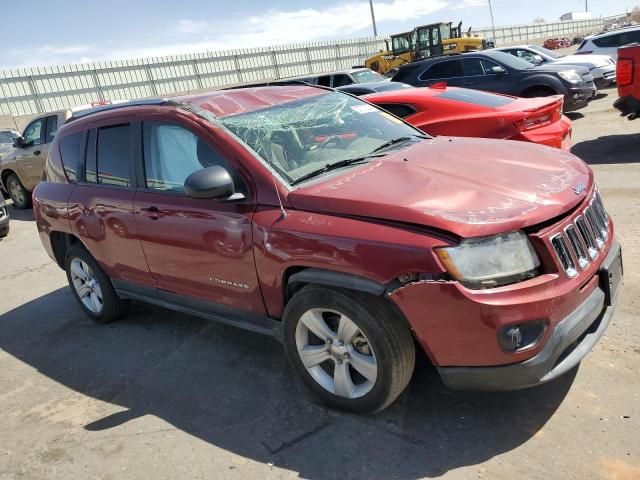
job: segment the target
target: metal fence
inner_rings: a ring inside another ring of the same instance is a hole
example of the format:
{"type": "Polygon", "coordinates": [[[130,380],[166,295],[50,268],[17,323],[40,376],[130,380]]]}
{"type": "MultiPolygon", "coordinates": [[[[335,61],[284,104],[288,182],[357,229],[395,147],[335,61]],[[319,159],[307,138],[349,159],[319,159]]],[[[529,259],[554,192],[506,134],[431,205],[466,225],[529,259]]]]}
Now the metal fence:
{"type": "MultiPolygon", "coordinates": [[[[12,117],[26,116],[104,100],[114,100],[172,95],[250,82],[343,69],[362,64],[369,55],[385,47],[384,37],[334,41],[330,41],[232,51],[196,53],[177,56],[0,71],[0,115],[12,117]]],[[[599,30],[603,25],[603,19],[593,20],[569,21],[500,27],[495,29],[497,45],[511,44],[543,37],[568,36],[578,33],[599,30]]],[[[492,29],[482,29],[475,32],[486,38],[493,38],[492,29]]]]}

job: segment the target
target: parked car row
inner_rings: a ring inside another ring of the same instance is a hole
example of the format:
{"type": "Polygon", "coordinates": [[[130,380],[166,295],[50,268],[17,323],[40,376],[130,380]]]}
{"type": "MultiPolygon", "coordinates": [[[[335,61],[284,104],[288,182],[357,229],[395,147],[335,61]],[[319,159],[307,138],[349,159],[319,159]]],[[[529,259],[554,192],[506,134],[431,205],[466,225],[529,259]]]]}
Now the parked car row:
{"type": "MultiPolygon", "coordinates": [[[[101,323],[124,316],[129,299],[140,300],[278,337],[293,368],[310,390],[330,406],[356,412],[378,412],[392,403],[407,386],[415,366],[416,348],[424,350],[447,386],[458,389],[503,390],[531,387],[554,379],[575,368],[608,328],[622,280],[621,250],[589,167],[568,152],[529,143],[475,138],[433,137],[364,100],[326,87],[292,84],[236,89],[102,107],[78,113],[57,130],[47,158],[43,179],[33,192],[35,221],[44,249],[66,273],[71,291],[84,313],[101,323]]],[[[420,95],[417,105],[457,102],[491,121],[497,108],[508,122],[534,123],[561,122],[561,97],[524,100],[433,84],[429,89],[401,88],[369,97],[374,101],[412,105],[411,92],[420,95]],[[524,107],[533,117],[519,115],[524,107]]],[[[505,65],[518,59],[502,52],[493,52],[505,65]]],[[[558,69],[548,76],[560,82],[558,69]]]]}
{"type": "Polygon", "coordinates": [[[560,95],[564,96],[564,112],[584,108],[597,92],[593,77],[585,67],[570,65],[547,63],[537,66],[516,56],[500,51],[490,50],[479,52],[472,52],[431,58],[401,66],[391,81],[401,82],[416,86],[428,86],[445,81],[447,85],[477,89],[527,98],[560,95]]]}

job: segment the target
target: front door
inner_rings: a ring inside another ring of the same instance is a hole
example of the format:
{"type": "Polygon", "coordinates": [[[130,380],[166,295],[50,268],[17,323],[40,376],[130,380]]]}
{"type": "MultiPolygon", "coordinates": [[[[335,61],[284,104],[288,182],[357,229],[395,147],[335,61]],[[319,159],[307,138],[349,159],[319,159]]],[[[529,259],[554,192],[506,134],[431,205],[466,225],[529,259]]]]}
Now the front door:
{"type": "Polygon", "coordinates": [[[255,204],[251,199],[237,202],[224,202],[213,199],[195,199],[184,194],[184,181],[191,173],[206,167],[219,165],[229,170],[236,183],[236,190],[243,190],[247,184],[220,151],[202,138],[208,135],[197,126],[160,121],[143,122],[143,151],[144,181],[137,190],[134,201],[138,229],[141,233],[142,247],[150,269],[160,289],[262,314],[265,310],[258,283],[252,248],[253,242],[251,225],[255,204]]]}
{"type": "Polygon", "coordinates": [[[505,68],[492,61],[483,58],[475,57],[467,57],[462,60],[464,75],[464,80],[460,86],[476,89],[500,93],[508,93],[510,85],[508,74],[505,68]],[[504,73],[497,73],[492,70],[495,67],[501,67],[504,73]]]}
{"type": "Polygon", "coordinates": [[[57,116],[49,116],[51,117],[39,118],[28,125],[23,134],[24,142],[24,146],[16,150],[16,161],[19,174],[20,180],[27,190],[32,191],[40,180],[44,169],[44,163],[48,153],[50,144],[57,129],[57,116]]]}

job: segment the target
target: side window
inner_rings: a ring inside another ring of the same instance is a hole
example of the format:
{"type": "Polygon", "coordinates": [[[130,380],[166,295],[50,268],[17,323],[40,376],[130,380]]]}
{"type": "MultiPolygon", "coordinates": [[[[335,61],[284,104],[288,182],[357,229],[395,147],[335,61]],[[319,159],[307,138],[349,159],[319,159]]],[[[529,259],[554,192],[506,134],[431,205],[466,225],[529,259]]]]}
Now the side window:
{"type": "Polygon", "coordinates": [[[143,126],[144,148],[144,160],[146,183],[147,188],[167,191],[182,192],[184,188],[184,182],[191,173],[212,166],[221,166],[228,170],[233,175],[226,160],[205,142],[189,130],[181,126],[175,124],[156,122],[145,122],[143,126]]]}
{"type": "Polygon", "coordinates": [[[493,73],[491,69],[495,67],[499,67],[501,66],[492,61],[485,59],[481,59],[481,63],[482,67],[486,73],[484,74],[489,75],[495,75],[495,73],[493,73]]]}
{"type": "Polygon", "coordinates": [[[65,172],[69,180],[73,182],[77,182],[77,168],[79,163],[80,157],[82,132],[79,132],[62,138],[59,143],[60,153],[65,172]]]}
{"type": "Polygon", "coordinates": [[[354,83],[348,75],[342,74],[337,74],[333,76],[333,86],[334,88],[342,86],[349,85],[354,83]]]}
{"type": "Polygon", "coordinates": [[[378,104],[379,107],[398,117],[403,118],[413,114],[416,112],[416,109],[409,105],[403,104],[378,104]]]}
{"type": "Polygon", "coordinates": [[[30,146],[41,145],[42,135],[44,128],[45,119],[38,119],[30,124],[25,130],[24,135],[25,145],[30,146]]]}
{"type": "Polygon", "coordinates": [[[326,86],[326,87],[330,87],[331,78],[329,75],[325,75],[317,78],[317,85],[326,86]]]}
{"type": "Polygon", "coordinates": [[[593,43],[599,47],[604,48],[616,47],[621,46],[620,39],[621,34],[617,34],[613,35],[606,36],[598,39],[593,40],[593,43]]]}
{"type": "Polygon", "coordinates": [[[481,59],[477,58],[466,58],[462,60],[464,73],[465,77],[472,76],[481,76],[486,75],[481,62],[481,59]]]}
{"type": "Polygon", "coordinates": [[[97,174],[97,183],[102,184],[122,186],[130,186],[131,154],[131,137],[129,124],[98,128],[97,133],[97,145],[96,152],[97,174]]]}
{"type": "Polygon", "coordinates": [[[420,79],[423,80],[431,80],[451,78],[464,76],[463,72],[462,63],[460,60],[453,60],[451,61],[444,61],[431,65],[426,71],[421,74],[420,79]]]}
{"type": "Polygon", "coordinates": [[[48,143],[52,142],[54,137],[57,132],[58,126],[58,116],[50,116],[46,118],[45,142],[48,143]]]}
{"type": "Polygon", "coordinates": [[[535,63],[534,55],[532,52],[525,50],[519,49],[517,50],[516,51],[516,56],[522,59],[531,63],[535,63]]]}

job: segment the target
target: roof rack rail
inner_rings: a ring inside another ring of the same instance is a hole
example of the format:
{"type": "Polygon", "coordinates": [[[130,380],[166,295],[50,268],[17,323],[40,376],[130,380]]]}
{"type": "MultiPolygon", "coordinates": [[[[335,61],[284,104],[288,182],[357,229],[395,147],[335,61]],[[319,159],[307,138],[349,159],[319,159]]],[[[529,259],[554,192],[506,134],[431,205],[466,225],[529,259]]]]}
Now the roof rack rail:
{"type": "Polygon", "coordinates": [[[74,120],[92,115],[97,113],[134,106],[172,105],[176,104],[170,100],[162,98],[151,98],[149,99],[145,99],[125,101],[119,101],[114,103],[81,110],[72,112],[70,116],[65,123],[68,123],[74,120]]]}

